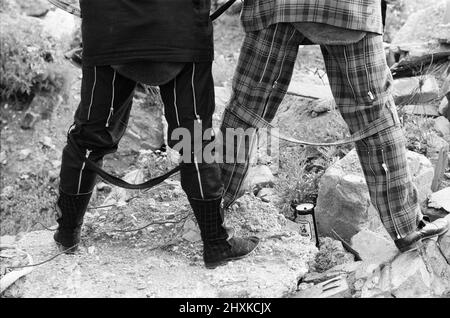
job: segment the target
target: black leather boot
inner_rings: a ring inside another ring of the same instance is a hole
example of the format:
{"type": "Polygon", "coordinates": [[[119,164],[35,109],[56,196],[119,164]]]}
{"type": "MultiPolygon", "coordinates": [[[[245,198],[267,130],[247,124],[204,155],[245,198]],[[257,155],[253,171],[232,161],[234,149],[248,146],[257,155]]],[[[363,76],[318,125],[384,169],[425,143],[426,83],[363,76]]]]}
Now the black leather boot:
{"type": "Polygon", "coordinates": [[[203,243],[203,256],[206,268],[214,268],[233,260],[241,259],[253,251],[257,246],[259,242],[259,238],[252,236],[247,238],[233,237],[229,237],[227,230],[223,225],[223,218],[221,206],[221,197],[217,199],[205,200],[189,199],[192,208],[200,229],[203,243]]]}
{"type": "Polygon", "coordinates": [[[74,195],[70,195],[65,193],[60,190],[59,193],[59,197],[56,204],[57,218],[58,228],[54,235],[54,239],[61,251],[65,251],[66,254],[73,254],[78,249],[78,245],[80,241],[81,229],[84,215],[87,209],[88,204],[92,194],[92,192],[86,194],[74,195]]]}
{"type": "Polygon", "coordinates": [[[417,230],[409,234],[405,237],[394,241],[398,249],[402,252],[412,251],[418,249],[423,245],[422,241],[430,238],[439,236],[447,232],[449,228],[449,225],[446,219],[442,218],[436,220],[430,223],[425,215],[424,218],[419,222],[417,230]]]}

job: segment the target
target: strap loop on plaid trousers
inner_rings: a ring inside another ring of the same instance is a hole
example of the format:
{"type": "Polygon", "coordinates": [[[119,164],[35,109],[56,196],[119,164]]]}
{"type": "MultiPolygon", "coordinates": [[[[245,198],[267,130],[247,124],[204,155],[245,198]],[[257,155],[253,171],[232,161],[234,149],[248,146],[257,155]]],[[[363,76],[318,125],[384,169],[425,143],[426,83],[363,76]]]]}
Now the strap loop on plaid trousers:
{"type": "MultiPolygon", "coordinates": [[[[394,105],[387,103],[386,109],[390,114],[386,116],[381,116],[367,125],[366,127],[352,134],[351,136],[335,142],[323,143],[306,141],[286,136],[276,131],[270,131],[270,134],[274,137],[291,143],[309,146],[337,146],[356,142],[371,136],[383,130],[401,123],[400,122],[394,105]]],[[[237,106],[239,107],[229,108],[225,110],[233,113],[237,117],[248,124],[252,127],[260,129],[266,128],[269,129],[274,129],[275,127],[253,111],[243,106],[237,106]]]]}

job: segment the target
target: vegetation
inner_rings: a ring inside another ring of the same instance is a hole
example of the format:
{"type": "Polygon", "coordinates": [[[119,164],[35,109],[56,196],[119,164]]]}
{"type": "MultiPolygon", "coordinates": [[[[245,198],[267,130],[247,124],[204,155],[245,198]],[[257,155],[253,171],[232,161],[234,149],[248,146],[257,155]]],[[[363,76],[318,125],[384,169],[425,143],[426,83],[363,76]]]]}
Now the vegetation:
{"type": "Polygon", "coordinates": [[[0,63],[1,67],[0,86],[0,101],[30,101],[35,94],[42,92],[52,93],[63,91],[67,86],[68,80],[66,76],[65,67],[55,61],[56,50],[49,38],[45,37],[41,26],[35,22],[35,19],[23,16],[12,17],[6,14],[0,13],[0,26],[2,30],[0,33],[0,63]]]}

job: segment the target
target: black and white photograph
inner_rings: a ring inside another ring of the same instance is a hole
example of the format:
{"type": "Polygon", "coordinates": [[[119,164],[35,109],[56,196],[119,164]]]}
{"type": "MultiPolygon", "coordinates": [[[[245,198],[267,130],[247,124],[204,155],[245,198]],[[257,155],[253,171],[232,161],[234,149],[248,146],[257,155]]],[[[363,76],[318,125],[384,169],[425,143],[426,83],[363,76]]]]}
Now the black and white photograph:
{"type": "Polygon", "coordinates": [[[200,317],[241,314],[265,316],[291,309],[306,314],[306,299],[321,299],[314,308],[327,299],[450,298],[450,0],[0,0],[0,299],[144,299],[164,313],[200,317]]]}

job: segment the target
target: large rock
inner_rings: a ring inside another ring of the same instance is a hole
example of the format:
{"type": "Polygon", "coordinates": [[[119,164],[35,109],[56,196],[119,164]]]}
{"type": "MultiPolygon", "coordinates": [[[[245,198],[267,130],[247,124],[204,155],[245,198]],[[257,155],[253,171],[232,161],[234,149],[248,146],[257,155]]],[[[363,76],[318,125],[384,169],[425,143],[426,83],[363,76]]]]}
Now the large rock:
{"type": "MultiPolygon", "coordinates": [[[[363,230],[368,229],[372,231],[387,235],[381,223],[378,213],[370,202],[369,193],[355,149],[353,149],[342,159],[327,169],[320,181],[318,198],[316,211],[319,233],[325,236],[332,236],[334,230],[347,241],[354,235],[363,230]]],[[[413,182],[418,190],[418,194],[419,202],[423,202],[431,191],[431,183],[433,179],[434,171],[430,162],[425,156],[409,151],[407,153],[408,165],[413,182]]]]}

